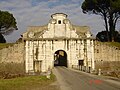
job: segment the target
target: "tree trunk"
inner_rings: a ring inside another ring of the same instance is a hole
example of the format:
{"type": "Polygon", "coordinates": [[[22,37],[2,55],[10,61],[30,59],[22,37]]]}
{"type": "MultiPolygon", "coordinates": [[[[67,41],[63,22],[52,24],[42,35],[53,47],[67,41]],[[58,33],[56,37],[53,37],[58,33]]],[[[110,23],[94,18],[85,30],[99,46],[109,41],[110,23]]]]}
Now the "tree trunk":
{"type": "Polygon", "coordinates": [[[0,33],[0,43],[6,43],[6,41],[3,35],[0,33]]]}
{"type": "Polygon", "coordinates": [[[107,17],[106,14],[102,14],[104,15],[105,26],[107,35],[107,41],[110,41],[110,39],[108,27],[107,17]]]}
{"type": "Polygon", "coordinates": [[[111,41],[114,42],[114,35],[115,37],[114,33],[115,35],[115,30],[113,18],[113,14],[111,12],[109,20],[109,27],[110,33],[111,41]]]}

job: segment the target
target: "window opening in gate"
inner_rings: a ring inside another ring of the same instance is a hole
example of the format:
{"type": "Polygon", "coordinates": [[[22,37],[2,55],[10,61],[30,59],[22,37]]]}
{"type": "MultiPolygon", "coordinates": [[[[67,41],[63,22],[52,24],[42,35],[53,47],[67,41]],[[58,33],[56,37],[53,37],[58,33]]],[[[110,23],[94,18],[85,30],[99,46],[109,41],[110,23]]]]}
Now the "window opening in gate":
{"type": "Polygon", "coordinates": [[[61,20],[60,21],[59,19],[58,24],[61,24],[61,20]]]}

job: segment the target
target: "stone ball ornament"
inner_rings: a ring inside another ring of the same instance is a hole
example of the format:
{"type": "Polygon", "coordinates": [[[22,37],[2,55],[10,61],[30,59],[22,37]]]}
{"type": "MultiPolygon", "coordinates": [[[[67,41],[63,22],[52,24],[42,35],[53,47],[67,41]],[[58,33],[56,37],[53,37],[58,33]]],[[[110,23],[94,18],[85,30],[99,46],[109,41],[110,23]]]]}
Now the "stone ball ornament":
{"type": "Polygon", "coordinates": [[[29,32],[28,35],[29,38],[33,38],[34,36],[34,32],[29,32]]]}
{"type": "Polygon", "coordinates": [[[51,19],[50,22],[52,24],[56,24],[56,20],[55,19],[51,19]]]}
{"type": "Polygon", "coordinates": [[[68,24],[69,22],[69,20],[68,19],[64,19],[63,22],[64,24],[68,24]]]}

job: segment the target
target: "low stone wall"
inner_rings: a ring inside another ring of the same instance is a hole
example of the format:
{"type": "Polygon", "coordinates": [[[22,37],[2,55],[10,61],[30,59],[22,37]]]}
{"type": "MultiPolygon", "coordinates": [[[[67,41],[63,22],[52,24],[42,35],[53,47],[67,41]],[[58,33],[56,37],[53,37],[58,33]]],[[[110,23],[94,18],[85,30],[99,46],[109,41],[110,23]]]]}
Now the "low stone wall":
{"type": "MultiPolygon", "coordinates": [[[[114,46],[108,45],[108,44],[96,41],[95,42],[94,46],[95,56],[95,66],[96,70],[101,69],[103,73],[104,72],[108,71],[111,72],[115,71],[119,72],[120,68],[120,48],[118,48],[114,46]]],[[[17,68],[21,69],[25,69],[25,50],[24,43],[17,43],[19,44],[15,44],[12,46],[7,47],[9,48],[4,48],[0,50],[0,65],[1,63],[0,67],[2,65],[6,65],[7,67],[7,65],[11,66],[13,65],[17,68]],[[18,64],[16,67],[15,64],[18,64]]],[[[1,70],[0,71],[1,71],[3,67],[1,67],[1,70]]],[[[15,71],[14,69],[13,71],[15,71]]],[[[10,69],[11,71],[11,68],[10,69]]]]}
{"type": "Polygon", "coordinates": [[[110,45],[109,45],[105,43],[96,41],[94,45],[95,45],[94,50],[95,48],[94,52],[95,50],[95,68],[98,73],[99,68],[100,69],[102,74],[107,75],[118,77],[120,77],[120,48],[110,45]]]}
{"type": "Polygon", "coordinates": [[[0,63],[12,63],[10,62],[19,63],[24,63],[24,54],[25,56],[24,47],[24,43],[17,43],[19,44],[15,44],[12,46],[7,47],[9,48],[4,48],[0,50],[0,63]]]}
{"type": "Polygon", "coordinates": [[[24,49],[24,43],[18,43],[16,44],[15,44],[6,48],[1,49],[0,52],[0,78],[9,78],[21,76],[25,74],[25,65],[24,61],[25,63],[24,58],[24,54],[25,56],[24,49]]]}
{"type": "Polygon", "coordinates": [[[0,78],[7,78],[5,79],[10,78],[12,78],[13,76],[13,78],[17,76],[17,77],[25,75],[25,67],[24,63],[0,63],[0,78]]]}
{"type": "Polygon", "coordinates": [[[97,61],[96,63],[95,61],[95,65],[96,69],[101,69],[103,71],[110,71],[119,70],[120,72],[120,61],[106,61],[100,62],[102,61],[97,61]]]}
{"type": "Polygon", "coordinates": [[[110,45],[107,44],[102,42],[95,41],[95,45],[94,43],[95,47],[94,45],[95,57],[95,62],[99,61],[103,62],[104,61],[120,61],[120,48],[110,45]]]}

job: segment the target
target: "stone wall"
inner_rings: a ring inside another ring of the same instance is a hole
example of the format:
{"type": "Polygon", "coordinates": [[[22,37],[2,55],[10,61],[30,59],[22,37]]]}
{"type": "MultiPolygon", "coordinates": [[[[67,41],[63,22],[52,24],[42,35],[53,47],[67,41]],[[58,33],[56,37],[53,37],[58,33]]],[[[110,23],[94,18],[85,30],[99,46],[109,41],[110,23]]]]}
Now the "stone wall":
{"type": "MultiPolygon", "coordinates": [[[[120,48],[118,48],[114,46],[106,44],[106,43],[95,41],[94,44],[94,49],[95,57],[94,55],[95,61],[95,69],[97,69],[98,71],[99,68],[103,70],[103,71],[107,70],[106,71],[110,70],[108,71],[120,70],[120,48]]],[[[4,48],[0,50],[0,63],[20,63],[21,65],[21,62],[24,66],[25,62],[24,64],[25,60],[25,50],[24,43],[17,43],[19,44],[14,44],[14,45],[7,48],[4,48]]]]}
{"type": "Polygon", "coordinates": [[[120,48],[107,44],[107,43],[95,41],[94,44],[95,42],[94,46],[95,44],[94,48],[95,56],[95,67],[97,70],[100,69],[103,71],[111,71],[109,72],[113,71],[117,71],[115,70],[119,71],[120,69],[120,48]]]}
{"type": "Polygon", "coordinates": [[[12,62],[17,63],[24,63],[24,53],[25,55],[24,50],[24,43],[17,43],[19,44],[15,44],[12,46],[7,47],[9,48],[4,48],[0,50],[0,63],[14,63],[12,62]]]}

